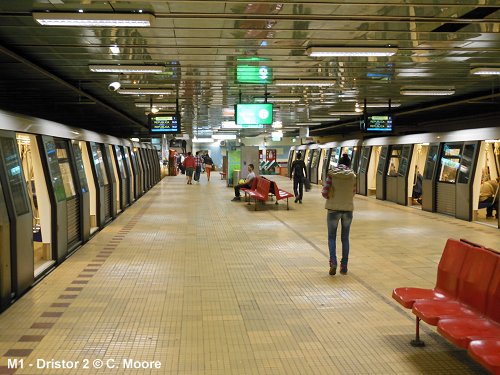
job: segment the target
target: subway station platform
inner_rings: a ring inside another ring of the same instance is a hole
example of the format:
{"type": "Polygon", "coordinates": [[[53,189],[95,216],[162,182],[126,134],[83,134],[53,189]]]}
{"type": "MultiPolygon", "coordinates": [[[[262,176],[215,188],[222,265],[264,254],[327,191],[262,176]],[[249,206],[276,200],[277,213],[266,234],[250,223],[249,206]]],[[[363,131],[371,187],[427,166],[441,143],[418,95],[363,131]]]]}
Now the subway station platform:
{"type": "MultiPolygon", "coordinates": [[[[202,175],[200,184],[187,185],[183,175],[165,178],[0,316],[0,374],[249,374],[454,374],[487,374],[466,352],[449,344],[430,327],[423,324],[422,338],[428,346],[414,349],[409,343],[414,334],[414,316],[391,299],[393,287],[408,286],[433,287],[437,265],[447,237],[464,238],[498,249],[499,229],[363,197],[356,197],[354,219],[351,231],[351,255],[348,275],[329,276],[325,209],[319,186],[304,194],[303,204],[290,203],[290,211],[282,200],[277,208],[272,201],[254,211],[253,203],[231,202],[233,192],[215,171],[210,182],[202,175]]],[[[291,182],[283,177],[271,176],[281,188],[292,192],[291,182]]]]}

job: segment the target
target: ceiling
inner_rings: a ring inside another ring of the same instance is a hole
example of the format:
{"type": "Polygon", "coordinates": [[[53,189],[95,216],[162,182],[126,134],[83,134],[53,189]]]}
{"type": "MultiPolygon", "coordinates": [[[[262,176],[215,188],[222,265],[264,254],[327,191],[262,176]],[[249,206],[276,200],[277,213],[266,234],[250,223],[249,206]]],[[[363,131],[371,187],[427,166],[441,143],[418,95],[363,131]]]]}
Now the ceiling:
{"type": "MultiPolygon", "coordinates": [[[[481,116],[490,115],[484,126],[499,126],[491,119],[499,116],[499,76],[477,76],[469,73],[473,67],[500,67],[500,6],[497,0],[436,1],[432,0],[387,0],[382,4],[368,0],[340,1],[319,0],[274,2],[266,1],[178,1],[2,0],[0,6],[0,108],[49,119],[70,125],[119,136],[148,136],[146,108],[136,107],[135,102],[179,102],[183,132],[202,138],[218,131],[223,121],[234,120],[228,112],[236,102],[251,103],[268,95],[269,100],[280,98],[295,98],[295,103],[275,103],[274,120],[281,121],[285,134],[297,134],[300,127],[309,126],[312,134],[323,135],[357,132],[358,116],[341,116],[338,120],[330,119],[329,112],[353,112],[356,105],[391,102],[396,127],[401,131],[409,132],[438,127],[441,119],[470,118],[464,126],[475,127],[481,116]],[[109,13],[152,14],[155,18],[152,27],[141,28],[40,26],[33,18],[32,12],[79,12],[87,13],[109,13]],[[397,54],[387,57],[309,57],[307,47],[398,47],[397,54]],[[259,57],[244,64],[270,67],[275,81],[267,85],[237,83],[235,69],[244,57],[259,57]],[[165,66],[162,74],[115,74],[90,72],[88,64],[155,64],[165,66]],[[399,91],[406,86],[445,86],[454,88],[454,95],[445,97],[425,96],[402,96],[399,91]],[[165,88],[172,93],[162,96],[121,95],[107,88],[112,81],[120,81],[122,87],[165,88]],[[323,87],[299,86],[276,86],[278,79],[313,79],[334,81],[333,86],[323,87]],[[110,53],[110,46],[119,46],[119,53],[110,53]]],[[[250,136],[272,130],[268,127],[263,129],[240,129],[240,136],[250,136]]],[[[367,108],[369,113],[386,112],[385,108],[367,108]]]]}

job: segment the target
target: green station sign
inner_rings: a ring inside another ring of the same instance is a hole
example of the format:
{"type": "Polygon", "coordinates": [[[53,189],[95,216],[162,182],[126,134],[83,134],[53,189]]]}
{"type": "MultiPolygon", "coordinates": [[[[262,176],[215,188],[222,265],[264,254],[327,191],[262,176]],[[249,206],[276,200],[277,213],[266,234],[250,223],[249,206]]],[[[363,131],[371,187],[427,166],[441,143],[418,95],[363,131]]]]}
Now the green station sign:
{"type": "Polygon", "coordinates": [[[272,83],[272,68],[267,66],[263,66],[243,65],[237,65],[237,80],[239,83],[258,84],[268,84],[272,83]]]}

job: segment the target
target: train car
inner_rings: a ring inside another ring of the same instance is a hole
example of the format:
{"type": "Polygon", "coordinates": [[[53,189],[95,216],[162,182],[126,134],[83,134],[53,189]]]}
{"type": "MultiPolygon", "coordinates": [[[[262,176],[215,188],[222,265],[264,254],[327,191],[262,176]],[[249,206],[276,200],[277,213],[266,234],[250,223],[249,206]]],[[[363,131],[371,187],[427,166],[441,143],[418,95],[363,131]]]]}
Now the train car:
{"type": "Polygon", "coordinates": [[[318,169],[320,157],[321,149],[319,144],[312,144],[308,145],[306,155],[309,156],[305,159],[306,167],[306,172],[309,179],[311,183],[318,184],[318,169]]]}
{"type": "Polygon", "coordinates": [[[358,172],[358,190],[361,195],[374,195],[379,199],[388,200],[403,205],[411,205],[429,211],[450,215],[460,219],[471,221],[479,215],[479,194],[482,183],[499,176],[499,150],[500,128],[482,128],[440,133],[427,133],[395,137],[382,137],[369,139],[363,142],[361,154],[361,161],[358,172]],[[416,197],[414,186],[421,185],[420,197],[416,197]]]}
{"type": "Polygon", "coordinates": [[[351,161],[351,169],[356,170],[357,165],[359,156],[359,152],[361,140],[357,139],[347,140],[339,142],[330,142],[322,145],[323,150],[324,148],[321,175],[321,181],[326,181],[326,175],[330,169],[337,167],[339,159],[342,154],[346,154],[350,157],[351,161]]]}
{"type": "MultiPolygon", "coordinates": [[[[101,228],[132,202],[134,197],[134,190],[129,188],[140,178],[133,170],[130,155],[124,156],[131,145],[130,141],[66,126],[49,121],[0,111],[0,232],[6,235],[0,235],[0,262],[2,269],[0,280],[0,309],[6,308],[35,282],[58,264],[62,262],[101,228]]],[[[148,165],[149,168],[160,167],[157,163],[148,165]]],[[[139,143],[136,147],[148,147],[139,143]]]]}

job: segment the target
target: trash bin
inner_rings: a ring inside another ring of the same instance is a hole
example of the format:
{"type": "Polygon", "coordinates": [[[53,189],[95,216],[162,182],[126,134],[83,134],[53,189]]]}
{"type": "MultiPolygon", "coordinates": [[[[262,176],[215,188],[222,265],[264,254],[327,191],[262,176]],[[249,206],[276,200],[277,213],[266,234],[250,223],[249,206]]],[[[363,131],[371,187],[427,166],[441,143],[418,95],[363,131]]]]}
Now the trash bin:
{"type": "Polygon", "coordinates": [[[237,185],[238,185],[239,179],[240,181],[241,171],[239,170],[233,170],[232,179],[232,185],[233,187],[237,185]]]}

